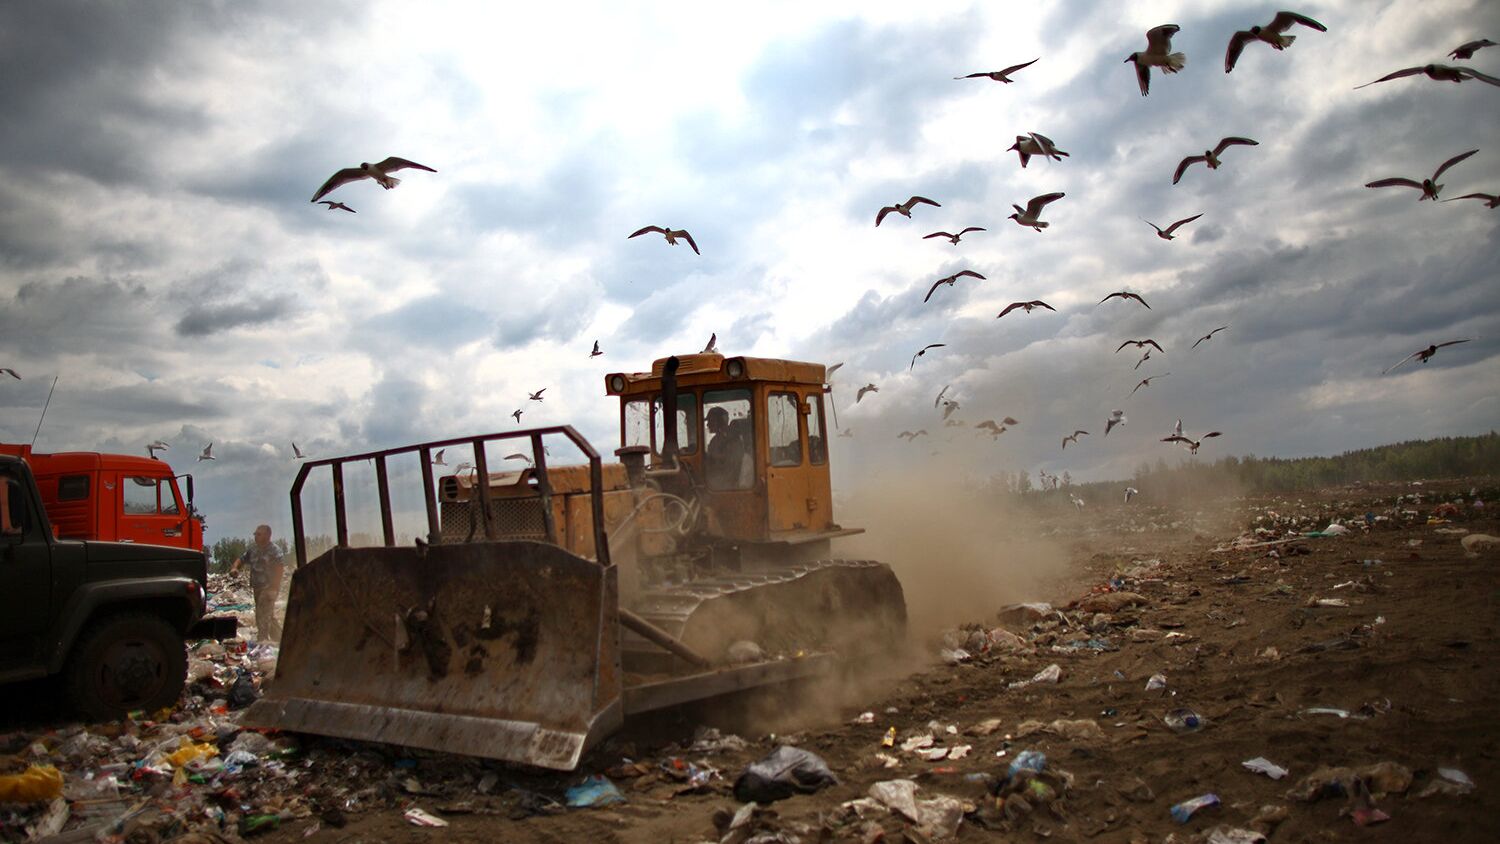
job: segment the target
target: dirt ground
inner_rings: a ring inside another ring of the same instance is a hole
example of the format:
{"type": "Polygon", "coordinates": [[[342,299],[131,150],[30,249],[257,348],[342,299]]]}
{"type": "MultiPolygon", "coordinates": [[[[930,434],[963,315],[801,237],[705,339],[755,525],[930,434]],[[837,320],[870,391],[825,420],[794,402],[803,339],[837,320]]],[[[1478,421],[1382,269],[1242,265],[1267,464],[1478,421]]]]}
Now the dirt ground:
{"type": "MultiPolygon", "coordinates": [[[[1460,541],[1469,533],[1500,535],[1500,512],[1473,510],[1471,499],[1500,500],[1494,479],[1349,487],[1300,496],[1228,499],[1188,511],[1142,500],[1075,511],[1063,496],[1016,523],[1028,542],[1041,535],[1062,549],[1068,563],[986,610],[948,619],[949,639],[923,630],[916,667],[891,659],[898,676],[870,684],[841,707],[825,688],[797,687],[763,693],[731,709],[778,713],[779,726],[718,713],[675,712],[637,724],[590,753],[577,773],[536,772],[461,757],[302,737],[291,751],[224,784],[176,790],[161,782],[129,800],[164,812],[195,802],[189,816],[221,818],[230,841],[236,830],[272,842],[505,841],[720,842],[713,816],[740,810],[731,785],[748,764],[789,743],[826,759],[840,784],[773,803],[727,841],[930,841],[946,834],[858,800],[880,781],[914,780],[918,799],[952,796],[966,812],[951,841],[1205,842],[1216,828],[1258,828],[1275,841],[1500,841],[1500,669],[1496,669],[1500,550],[1467,554],[1460,541]],[[595,809],[563,809],[564,791],[592,773],[611,777],[626,802],[595,809]],[[1338,794],[1305,801],[1306,779],[1325,766],[1347,766],[1362,774],[1344,788],[1376,792],[1365,801],[1338,794]],[[1009,765],[1025,750],[1046,754],[1043,798],[1016,798],[1025,773],[1006,786],[1009,765]],[[963,758],[926,761],[901,745],[926,733],[937,747],[970,746],[963,758]],[[705,718],[744,738],[743,747],[690,746],[705,718]],[[1232,549],[1320,529],[1336,519],[1352,526],[1349,534],[1232,549]],[[1221,801],[1178,824],[1170,807],[1209,792],[1221,801]],[[1434,506],[1457,496],[1466,502],[1453,522],[1428,524],[1434,506]],[[418,828],[403,817],[414,806],[449,822],[446,828],[418,828]],[[1279,782],[1242,766],[1260,756],[1290,771],[1279,782]],[[1176,732],[1164,718],[1183,708],[1197,713],[1199,729],[1176,732]],[[1439,768],[1461,770],[1474,784],[1470,791],[1442,779],[1439,768]],[[1373,808],[1390,819],[1362,827],[1350,810],[1373,808]],[[720,772],[697,789],[682,781],[690,770],[720,772]],[[236,821],[280,812],[279,820],[254,830],[236,821]],[[971,653],[955,664],[938,655],[956,644],[971,653]],[[1061,670],[1056,683],[1028,681],[1054,664],[1061,670]],[[1049,602],[1052,608],[1006,609],[1015,600],[1049,602]],[[1158,673],[1166,687],[1147,690],[1158,673]],[[894,748],[881,744],[894,727],[894,748]]],[[[165,821],[122,840],[224,841],[165,821]]],[[[88,801],[76,801],[66,840],[92,840],[76,822],[89,814],[88,801]]],[[[962,578],[945,587],[967,592],[962,578]]]]}

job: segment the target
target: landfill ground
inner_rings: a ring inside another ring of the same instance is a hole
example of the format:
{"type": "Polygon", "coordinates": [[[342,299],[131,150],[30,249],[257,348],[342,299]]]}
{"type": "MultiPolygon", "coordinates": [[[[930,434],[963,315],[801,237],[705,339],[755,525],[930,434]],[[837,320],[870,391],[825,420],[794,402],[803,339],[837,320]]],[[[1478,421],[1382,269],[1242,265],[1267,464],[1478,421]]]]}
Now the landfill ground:
{"type": "MultiPolygon", "coordinates": [[[[266,841],[606,841],[615,842],[788,841],[1252,841],[1251,830],[1275,841],[1500,841],[1500,670],[1496,663],[1500,549],[1461,545],[1466,535],[1500,535],[1496,509],[1475,510],[1471,489],[1490,502],[1500,489],[1489,479],[1336,488],[1315,494],[1224,500],[1189,512],[1137,503],[1080,514],[1063,505],[1045,512],[1027,528],[1062,536],[1072,564],[1031,600],[1053,607],[996,607],[988,617],[955,618],[947,641],[930,634],[917,644],[925,664],[835,711],[809,715],[774,737],[734,719],[721,722],[745,742],[695,732],[694,713],[675,713],[636,726],[592,752],[575,774],[529,771],[466,758],[305,737],[275,737],[271,745],[233,735],[233,715],[201,715],[213,698],[175,716],[181,727],[209,724],[225,752],[237,741],[260,759],[231,774],[208,765],[175,786],[171,769],[121,776],[119,788],[85,797],[77,781],[121,758],[121,729],[138,755],[173,734],[170,724],[90,729],[111,739],[79,748],[78,728],[21,721],[5,737],[6,773],[41,761],[58,765],[68,780],[70,814],[60,840],[233,840],[242,832],[266,841]],[[740,814],[740,828],[715,827],[741,808],[731,785],[747,765],[788,742],[824,758],[840,783],[740,814]],[[931,812],[912,819],[865,798],[877,782],[914,779],[931,812]],[[598,808],[564,809],[565,791],[591,773],[608,776],[625,801],[598,808]],[[1019,776],[1006,783],[1009,766],[1023,750],[1045,754],[1044,774],[1019,776]],[[1207,793],[1220,801],[1177,823],[1172,806],[1207,793]],[[1334,521],[1348,525],[1348,534],[1263,544],[1322,529],[1334,521]],[[1259,756],[1290,772],[1278,781],[1242,765],[1259,756]],[[1181,710],[1197,714],[1197,730],[1174,731],[1166,717],[1181,710]],[[444,828],[417,827],[404,816],[414,807],[448,823],[444,828]],[[1450,519],[1429,523],[1436,505],[1461,499],[1450,519]],[[961,758],[922,759],[960,745],[970,748],[961,758]],[[1166,687],[1146,688],[1159,673],[1166,687]],[[894,726],[893,748],[881,743],[894,726]]],[[[21,839],[40,809],[9,805],[0,836],[21,839]]],[[[754,702],[788,710],[818,690],[786,689],[780,703],[763,693],[754,702]]]]}

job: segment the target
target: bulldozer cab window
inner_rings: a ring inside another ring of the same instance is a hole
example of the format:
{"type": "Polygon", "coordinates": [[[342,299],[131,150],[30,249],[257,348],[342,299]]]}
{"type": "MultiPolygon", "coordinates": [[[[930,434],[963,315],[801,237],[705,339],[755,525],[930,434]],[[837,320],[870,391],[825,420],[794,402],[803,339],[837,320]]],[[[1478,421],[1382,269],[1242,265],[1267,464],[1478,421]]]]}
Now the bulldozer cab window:
{"type": "Polygon", "coordinates": [[[705,482],[710,491],[748,489],[754,485],[753,436],[751,394],[748,389],[705,391],[703,398],[705,433],[705,453],[704,466],[705,482]]]}
{"type": "Polygon", "coordinates": [[[802,443],[799,425],[800,413],[800,401],[795,393],[775,392],[768,396],[767,421],[770,465],[777,467],[799,466],[802,462],[802,443]]]}
{"type": "MultiPolygon", "coordinates": [[[[679,392],[677,398],[677,435],[679,450],[683,454],[692,454],[698,451],[698,442],[697,398],[694,394],[679,392]]],[[[651,411],[653,442],[653,452],[659,454],[664,446],[665,436],[662,402],[660,395],[651,400],[651,411]]]]}
{"type": "Polygon", "coordinates": [[[808,410],[807,421],[809,461],[816,466],[826,463],[827,457],[826,436],[823,420],[823,401],[821,395],[809,395],[806,399],[808,410]]]}
{"type": "Polygon", "coordinates": [[[623,418],[623,446],[649,446],[651,434],[650,409],[647,401],[643,398],[629,400],[624,403],[623,418]]]}

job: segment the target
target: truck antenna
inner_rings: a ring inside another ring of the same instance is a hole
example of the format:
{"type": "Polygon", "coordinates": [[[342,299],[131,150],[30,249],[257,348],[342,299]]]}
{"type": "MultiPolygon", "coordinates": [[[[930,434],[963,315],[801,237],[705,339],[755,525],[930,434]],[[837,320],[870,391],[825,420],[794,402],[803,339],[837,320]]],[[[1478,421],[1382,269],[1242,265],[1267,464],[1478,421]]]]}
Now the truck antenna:
{"type": "Polygon", "coordinates": [[[34,447],[38,435],[47,410],[50,405],[50,401],[56,386],[58,380],[58,376],[54,376],[54,380],[52,384],[42,412],[30,446],[34,447]]]}

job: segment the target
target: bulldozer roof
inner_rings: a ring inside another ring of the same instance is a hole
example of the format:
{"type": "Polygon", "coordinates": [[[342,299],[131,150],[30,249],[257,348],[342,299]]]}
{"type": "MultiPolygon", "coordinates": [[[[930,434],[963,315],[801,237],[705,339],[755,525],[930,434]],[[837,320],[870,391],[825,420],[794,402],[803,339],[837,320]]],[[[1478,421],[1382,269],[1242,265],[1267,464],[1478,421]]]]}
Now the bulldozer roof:
{"type": "MultiPolygon", "coordinates": [[[[737,356],[729,357],[716,353],[699,353],[678,356],[679,364],[677,377],[687,383],[711,383],[723,381],[765,381],[822,385],[826,378],[826,367],[822,364],[775,359],[737,356]]],[[[635,394],[659,390],[668,357],[655,360],[649,373],[614,373],[606,376],[606,388],[612,394],[635,394]]]]}

